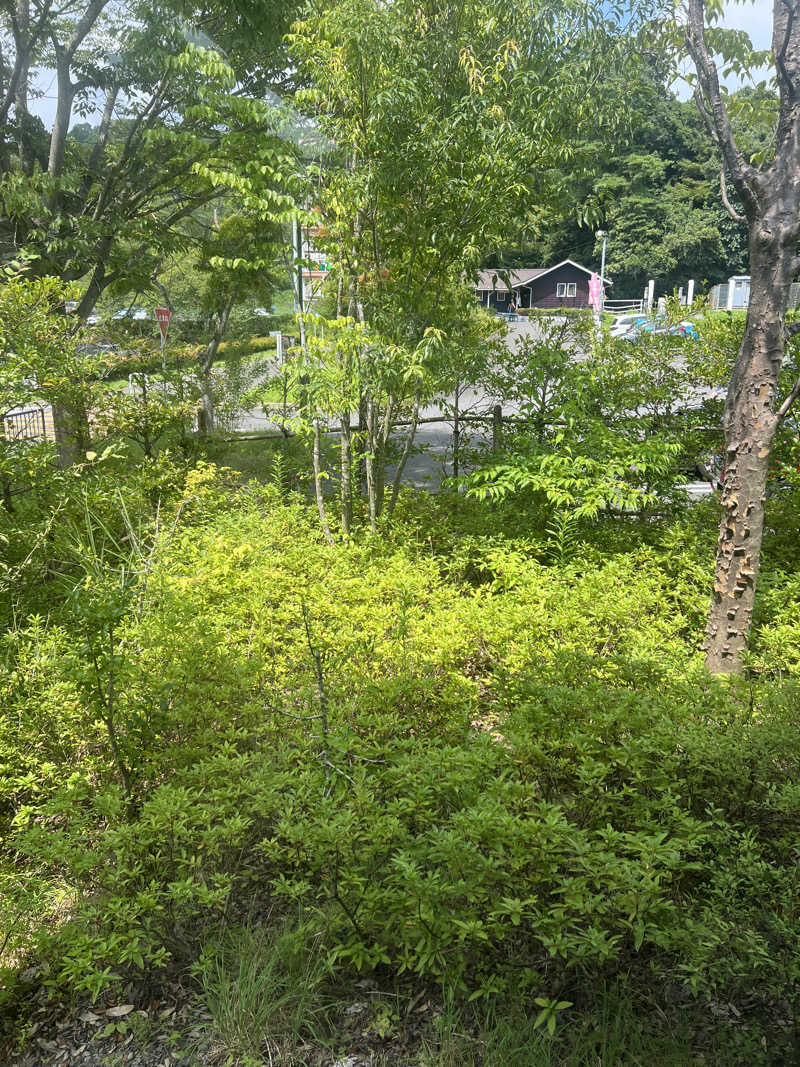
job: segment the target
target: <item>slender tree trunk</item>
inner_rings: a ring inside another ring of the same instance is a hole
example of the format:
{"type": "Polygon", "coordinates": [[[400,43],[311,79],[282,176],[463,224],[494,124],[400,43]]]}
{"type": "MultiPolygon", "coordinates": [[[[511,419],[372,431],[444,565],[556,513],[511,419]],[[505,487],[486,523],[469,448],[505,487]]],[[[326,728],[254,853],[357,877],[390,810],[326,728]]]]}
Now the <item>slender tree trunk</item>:
{"type": "Polygon", "coordinates": [[[369,448],[368,439],[368,408],[366,396],[362,393],[359,399],[358,412],[357,439],[359,451],[357,455],[356,474],[359,491],[362,497],[368,497],[368,486],[366,454],[369,448]]]}
{"type": "Polygon", "coordinates": [[[329,545],[334,546],[334,540],[328,523],[322,487],[321,452],[321,437],[319,419],[316,414],[313,423],[313,461],[315,496],[322,529],[325,537],[329,545]]]}
{"type": "Polygon", "coordinates": [[[375,479],[375,453],[376,445],[375,422],[376,413],[374,403],[370,397],[366,402],[366,423],[364,441],[366,485],[370,527],[373,533],[377,532],[377,491],[375,479]]]}
{"type": "Polygon", "coordinates": [[[111,235],[105,235],[98,243],[96,251],[96,261],[91,277],[77,310],[77,315],[84,320],[91,315],[106,286],[107,260],[111,250],[113,239],[111,235]]]}
{"type": "Polygon", "coordinates": [[[706,639],[706,665],[714,674],[739,672],[751,625],[762,544],[769,463],[780,418],[776,411],[778,379],[785,343],[784,311],[791,279],[792,252],[775,239],[780,233],[766,219],[751,240],[751,294],[746,329],[726,399],[725,414],[725,470],[722,495],[722,514],[716,554],[715,578],[706,639]]]}
{"type": "Polygon", "coordinates": [[[0,488],[3,505],[9,515],[14,514],[15,510],[12,493],[11,484],[6,474],[0,474],[0,488]]]}
{"type": "Polygon", "coordinates": [[[351,467],[352,460],[351,451],[351,439],[350,410],[342,410],[341,419],[340,450],[340,501],[342,530],[345,540],[349,541],[351,525],[352,508],[351,467]]]}
{"type": "Polygon", "coordinates": [[[85,196],[93,179],[99,176],[100,166],[104,156],[115,108],[119,93],[119,86],[114,86],[107,92],[99,128],[97,140],[93,148],[90,156],[86,179],[85,196]]]}
{"type": "Polygon", "coordinates": [[[454,395],[454,412],[453,435],[453,478],[457,479],[459,475],[460,445],[460,416],[459,403],[460,383],[456,383],[454,395]]]}
{"type": "MultiPolygon", "coordinates": [[[[346,542],[349,542],[352,513],[352,488],[351,484],[352,458],[351,414],[349,404],[342,411],[340,419],[341,424],[340,445],[340,502],[342,531],[346,542]]],[[[343,310],[343,272],[339,270],[337,282],[337,318],[341,318],[343,310]]],[[[345,357],[343,379],[348,384],[351,370],[351,361],[345,357]]]]}
{"type": "Polygon", "coordinates": [[[53,404],[52,409],[54,430],[57,452],[57,461],[60,468],[65,469],[71,466],[81,458],[81,446],[83,435],[77,428],[77,418],[76,413],[59,404],[53,404]]]}
{"type": "Polygon", "coordinates": [[[140,442],[144,453],[147,458],[152,458],[153,450],[149,429],[150,425],[149,418],[149,412],[147,375],[143,372],[141,376],[142,404],[144,415],[142,422],[142,436],[140,442]]]}
{"type": "Polygon", "coordinates": [[[51,135],[48,172],[51,177],[58,177],[62,170],[65,156],[66,144],[71,118],[76,89],[71,80],[71,57],[60,45],[56,51],[56,70],[57,96],[56,113],[51,135]]]}
{"type": "Polygon", "coordinates": [[[492,451],[495,453],[502,451],[502,432],[503,414],[501,404],[496,404],[492,410],[492,451]]]}
{"type": "Polygon", "coordinates": [[[201,387],[201,404],[198,413],[198,432],[202,437],[213,433],[215,426],[215,406],[213,386],[213,365],[216,359],[220,345],[226,333],[230,317],[237,295],[232,293],[217,316],[212,336],[200,357],[201,387]]]}
{"type": "Polygon", "coordinates": [[[411,423],[407,434],[402,453],[395,472],[390,500],[387,512],[387,520],[391,521],[399,493],[403,473],[412,448],[418,424],[420,399],[418,395],[415,400],[411,423]]]}
{"type": "Polygon", "coordinates": [[[29,176],[33,173],[34,156],[29,145],[30,129],[29,125],[30,119],[28,105],[28,90],[30,66],[30,0],[17,0],[16,9],[16,17],[18,32],[16,43],[18,55],[18,74],[14,94],[14,112],[17,128],[18,148],[21,167],[24,173],[29,176]]]}

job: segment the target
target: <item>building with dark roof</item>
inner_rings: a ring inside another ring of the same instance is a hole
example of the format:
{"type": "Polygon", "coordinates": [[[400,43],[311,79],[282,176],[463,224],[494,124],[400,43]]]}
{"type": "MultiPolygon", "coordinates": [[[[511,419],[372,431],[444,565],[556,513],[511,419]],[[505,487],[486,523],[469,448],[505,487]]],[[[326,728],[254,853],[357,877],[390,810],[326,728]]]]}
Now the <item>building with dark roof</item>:
{"type": "MultiPolygon", "coordinates": [[[[499,268],[479,271],[476,283],[476,294],[481,305],[501,311],[509,310],[512,292],[516,307],[521,309],[530,308],[554,309],[562,308],[583,308],[589,306],[589,282],[592,271],[567,258],[551,268],[526,268],[515,270],[506,270],[499,268]]],[[[612,283],[607,277],[604,281],[607,295],[612,283]]]]}

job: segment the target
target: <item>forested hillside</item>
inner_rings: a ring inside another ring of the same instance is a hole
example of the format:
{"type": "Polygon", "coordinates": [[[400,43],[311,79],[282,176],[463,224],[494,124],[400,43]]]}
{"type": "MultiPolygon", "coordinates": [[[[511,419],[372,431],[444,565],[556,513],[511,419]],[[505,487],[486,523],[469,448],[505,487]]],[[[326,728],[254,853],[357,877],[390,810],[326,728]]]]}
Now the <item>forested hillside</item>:
{"type": "MultiPolygon", "coordinates": [[[[614,297],[639,297],[651,277],[667,292],[684,287],[691,276],[703,291],[735,274],[746,274],[749,262],[747,228],[732,219],[720,198],[720,164],[717,150],[693,100],[678,100],[662,78],[644,82],[640,96],[632,105],[631,126],[613,147],[596,146],[603,166],[571,181],[563,190],[559,214],[542,225],[531,215],[525,240],[499,249],[488,261],[489,266],[544,266],[569,258],[585,264],[598,263],[601,249],[594,232],[600,227],[609,233],[607,272],[614,282],[614,297]]],[[[774,121],[775,99],[770,92],[740,89],[733,105],[740,110],[739,131],[751,153],[762,151],[768,146],[774,121]]]]}

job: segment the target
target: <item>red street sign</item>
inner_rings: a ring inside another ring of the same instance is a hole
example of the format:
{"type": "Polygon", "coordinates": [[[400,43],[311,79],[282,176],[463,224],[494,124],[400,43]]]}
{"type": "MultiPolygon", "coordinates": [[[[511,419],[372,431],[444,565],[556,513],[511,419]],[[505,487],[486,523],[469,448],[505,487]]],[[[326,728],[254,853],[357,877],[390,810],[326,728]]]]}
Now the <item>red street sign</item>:
{"type": "Polygon", "coordinates": [[[155,315],[159,325],[162,339],[162,342],[166,340],[167,333],[172,314],[172,310],[165,308],[155,308],[155,315]]]}

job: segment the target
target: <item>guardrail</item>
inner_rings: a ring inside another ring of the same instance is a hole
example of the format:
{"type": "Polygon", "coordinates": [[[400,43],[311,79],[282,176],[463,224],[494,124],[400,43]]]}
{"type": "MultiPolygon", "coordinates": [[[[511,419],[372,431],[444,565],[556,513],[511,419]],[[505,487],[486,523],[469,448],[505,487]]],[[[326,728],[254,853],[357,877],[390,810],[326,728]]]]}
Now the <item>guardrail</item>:
{"type": "Polygon", "coordinates": [[[630,312],[635,312],[642,313],[644,309],[644,299],[632,300],[610,300],[606,299],[603,305],[603,310],[616,314],[630,312]]]}

